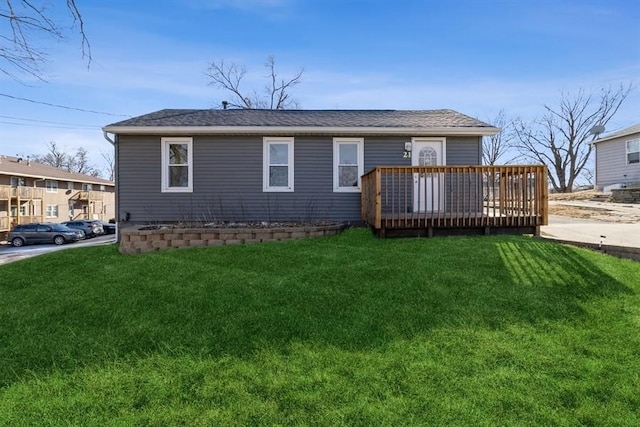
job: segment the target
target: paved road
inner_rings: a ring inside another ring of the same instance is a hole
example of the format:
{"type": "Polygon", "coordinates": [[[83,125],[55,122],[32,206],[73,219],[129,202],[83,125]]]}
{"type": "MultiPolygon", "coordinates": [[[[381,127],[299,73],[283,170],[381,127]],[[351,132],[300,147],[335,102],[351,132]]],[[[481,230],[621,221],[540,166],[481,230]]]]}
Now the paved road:
{"type": "Polygon", "coordinates": [[[115,243],[115,235],[105,235],[77,242],[62,245],[48,244],[29,245],[24,247],[16,248],[8,244],[4,244],[0,245],[0,265],[10,262],[46,253],[73,248],[115,243]]]}

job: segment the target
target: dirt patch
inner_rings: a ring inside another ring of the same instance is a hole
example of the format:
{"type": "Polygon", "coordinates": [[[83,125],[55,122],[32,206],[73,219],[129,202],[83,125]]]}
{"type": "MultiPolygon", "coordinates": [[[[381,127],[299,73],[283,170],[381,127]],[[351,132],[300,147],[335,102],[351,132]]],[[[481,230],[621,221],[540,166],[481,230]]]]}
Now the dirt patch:
{"type": "Polygon", "coordinates": [[[599,199],[602,201],[609,201],[610,193],[605,193],[600,191],[594,190],[587,190],[583,191],[578,191],[570,193],[549,193],[549,201],[565,201],[588,200],[599,199]]]}
{"type": "Polygon", "coordinates": [[[640,205],[613,203],[610,202],[610,193],[606,193],[594,190],[587,190],[571,193],[557,193],[549,194],[549,214],[554,215],[573,218],[595,220],[610,223],[640,223],[640,205]]]}
{"type": "Polygon", "coordinates": [[[596,208],[558,204],[550,202],[549,207],[549,214],[577,218],[585,218],[594,219],[602,217],[608,217],[614,213],[608,209],[596,208]]]}

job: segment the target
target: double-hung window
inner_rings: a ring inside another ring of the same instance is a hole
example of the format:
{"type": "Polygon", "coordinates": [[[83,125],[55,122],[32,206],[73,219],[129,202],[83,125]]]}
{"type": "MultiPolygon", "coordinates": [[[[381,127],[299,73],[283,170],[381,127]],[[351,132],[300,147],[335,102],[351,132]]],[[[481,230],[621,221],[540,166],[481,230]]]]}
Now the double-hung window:
{"type": "Polygon", "coordinates": [[[58,205],[47,205],[46,208],[46,217],[49,218],[57,218],[58,216],[58,205]]]}
{"type": "Polygon", "coordinates": [[[58,189],[58,182],[55,180],[46,180],[45,182],[46,192],[49,193],[57,193],[58,189]]]}
{"type": "Polygon", "coordinates": [[[636,164],[640,163],[640,139],[636,139],[632,140],[626,141],[626,156],[628,165],[632,164],[636,164]]]}
{"type": "Polygon", "coordinates": [[[193,192],[193,143],[192,138],[182,137],[168,137],[161,140],[162,146],[162,183],[161,192],[193,192]]]}
{"type": "Polygon", "coordinates": [[[265,137],[263,140],[263,191],[268,192],[294,192],[294,137],[265,137]]]}
{"type": "Polygon", "coordinates": [[[364,162],[364,138],[334,138],[334,155],[333,178],[335,192],[361,192],[360,178],[363,174],[364,162]]]}

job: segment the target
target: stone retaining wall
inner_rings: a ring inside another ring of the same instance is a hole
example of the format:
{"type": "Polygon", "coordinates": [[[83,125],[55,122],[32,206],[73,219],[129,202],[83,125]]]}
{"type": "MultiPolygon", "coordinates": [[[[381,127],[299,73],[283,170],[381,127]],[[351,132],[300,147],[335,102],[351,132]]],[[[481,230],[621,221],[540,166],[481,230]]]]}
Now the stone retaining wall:
{"type": "Polygon", "coordinates": [[[615,189],[611,190],[612,194],[611,201],[615,203],[640,203],[640,188],[628,188],[624,189],[615,189]]]}
{"type": "Polygon", "coordinates": [[[123,229],[120,234],[119,252],[123,254],[135,254],[172,248],[215,246],[279,241],[303,238],[337,235],[344,230],[345,225],[329,225],[327,226],[309,226],[274,228],[172,228],[153,230],[123,229]]]}

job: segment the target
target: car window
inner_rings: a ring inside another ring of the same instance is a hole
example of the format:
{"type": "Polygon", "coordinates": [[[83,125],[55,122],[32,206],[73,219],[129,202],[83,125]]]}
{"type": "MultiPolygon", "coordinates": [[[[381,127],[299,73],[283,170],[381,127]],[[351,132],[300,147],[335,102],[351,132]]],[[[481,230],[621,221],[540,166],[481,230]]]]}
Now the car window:
{"type": "Polygon", "coordinates": [[[15,231],[27,232],[30,231],[36,231],[36,225],[34,224],[26,224],[24,225],[16,226],[15,231]]]}
{"type": "Polygon", "coordinates": [[[37,227],[37,231],[40,232],[46,231],[50,231],[52,230],[51,226],[45,225],[38,225],[37,227]]]}

